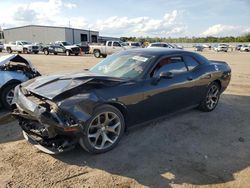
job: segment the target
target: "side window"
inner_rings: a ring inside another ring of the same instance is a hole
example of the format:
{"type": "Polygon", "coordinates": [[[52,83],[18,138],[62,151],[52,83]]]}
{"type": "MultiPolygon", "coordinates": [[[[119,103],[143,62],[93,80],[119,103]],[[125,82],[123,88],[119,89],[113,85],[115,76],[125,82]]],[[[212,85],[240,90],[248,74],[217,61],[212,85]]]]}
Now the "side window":
{"type": "Polygon", "coordinates": [[[114,41],[113,46],[120,47],[121,46],[120,43],[116,42],[115,43],[114,41]]]}
{"type": "Polygon", "coordinates": [[[112,42],[108,42],[108,46],[112,46],[112,42]]]}
{"type": "Polygon", "coordinates": [[[157,65],[154,69],[152,73],[149,75],[153,76],[157,76],[162,72],[171,72],[175,74],[184,73],[182,72],[187,72],[187,69],[182,57],[178,56],[174,57],[170,57],[162,59],[157,65]]]}
{"type": "Polygon", "coordinates": [[[193,58],[194,57],[189,56],[185,56],[184,59],[185,62],[187,66],[189,71],[193,70],[193,69],[199,65],[198,61],[193,58]]]}

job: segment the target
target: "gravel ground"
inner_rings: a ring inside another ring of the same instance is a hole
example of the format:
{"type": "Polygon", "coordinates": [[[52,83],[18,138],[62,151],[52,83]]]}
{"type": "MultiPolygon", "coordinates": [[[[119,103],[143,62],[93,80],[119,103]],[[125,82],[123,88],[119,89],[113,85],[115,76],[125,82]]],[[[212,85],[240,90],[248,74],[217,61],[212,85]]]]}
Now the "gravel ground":
{"type": "MultiPolygon", "coordinates": [[[[15,121],[4,125],[0,125],[0,187],[101,187],[197,187],[249,187],[250,181],[250,101],[250,53],[231,52],[225,53],[218,53],[207,51],[201,53],[210,59],[227,61],[232,69],[232,80],[229,87],[223,95],[217,108],[212,113],[203,113],[195,109],[172,115],[157,122],[134,128],[128,131],[115,149],[105,154],[95,155],[88,154],[79,147],[69,152],[54,156],[42,153],[23,139],[20,129],[15,121]]],[[[57,56],[51,55],[47,56],[42,55],[25,55],[42,74],[48,74],[61,72],[78,71],[88,68],[100,61],[90,55],[75,57],[57,56]]],[[[1,110],[0,115],[7,113],[1,110]]],[[[5,54],[1,52],[0,56],[5,54]]]]}

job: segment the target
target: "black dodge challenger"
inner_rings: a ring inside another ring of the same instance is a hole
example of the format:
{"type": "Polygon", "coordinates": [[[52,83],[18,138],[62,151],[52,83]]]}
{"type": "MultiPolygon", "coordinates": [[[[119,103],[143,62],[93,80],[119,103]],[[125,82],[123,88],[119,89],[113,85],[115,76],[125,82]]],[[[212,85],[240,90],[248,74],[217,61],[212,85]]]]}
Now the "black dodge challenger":
{"type": "Polygon", "coordinates": [[[143,123],[180,110],[192,107],[197,107],[201,110],[207,112],[214,110],[218,103],[220,95],[227,87],[230,81],[231,75],[231,69],[225,62],[217,61],[209,61],[204,57],[196,53],[181,50],[160,48],[136,49],[124,51],[110,56],[92,68],[79,73],[36,77],[18,86],[15,90],[15,95],[12,106],[13,112],[13,116],[18,119],[20,125],[23,130],[24,137],[41,150],[50,154],[54,154],[69,150],[73,148],[78,142],[86,151],[93,153],[102,153],[110,150],[117,145],[127,127],[143,123]]]}

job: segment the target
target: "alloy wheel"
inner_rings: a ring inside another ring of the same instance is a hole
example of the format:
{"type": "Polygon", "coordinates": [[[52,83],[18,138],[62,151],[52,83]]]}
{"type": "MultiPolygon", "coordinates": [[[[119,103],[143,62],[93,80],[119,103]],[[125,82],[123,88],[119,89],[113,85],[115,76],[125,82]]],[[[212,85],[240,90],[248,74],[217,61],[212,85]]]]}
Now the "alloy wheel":
{"type": "Polygon", "coordinates": [[[212,85],[207,94],[206,103],[207,107],[211,110],[215,108],[218,102],[219,98],[219,89],[217,85],[212,85]]]}
{"type": "Polygon", "coordinates": [[[100,150],[106,149],[112,146],[117,140],[121,132],[121,121],[120,119],[115,113],[111,112],[103,112],[99,114],[92,120],[88,130],[87,135],[89,142],[95,149],[100,150]]]}
{"type": "Polygon", "coordinates": [[[7,93],[6,97],[6,101],[10,106],[14,97],[14,89],[12,89],[7,93]]]}

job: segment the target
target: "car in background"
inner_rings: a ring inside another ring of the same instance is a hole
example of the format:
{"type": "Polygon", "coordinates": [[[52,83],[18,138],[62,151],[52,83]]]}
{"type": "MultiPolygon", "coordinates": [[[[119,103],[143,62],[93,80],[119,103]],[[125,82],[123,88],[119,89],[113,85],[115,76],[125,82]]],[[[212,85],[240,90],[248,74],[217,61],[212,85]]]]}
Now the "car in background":
{"type": "Polygon", "coordinates": [[[250,44],[248,45],[242,45],[242,47],[240,49],[241,52],[246,51],[244,52],[249,52],[250,50],[250,44]]]}
{"type": "Polygon", "coordinates": [[[120,41],[106,41],[106,43],[104,44],[91,44],[89,45],[90,49],[90,53],[93,53],[96,58],[100,58],[101,57],[105,58],[107,55],[111,55],[111,54],[125,50],[132,48],[125,43],[120,41]]]}
{"type": "Polygon", "coordinates": [[[0,59],[0,97],[1,95],[0,101],[3,106],[7,109],[10,109],[10,106],[14,96],[14,89],[18,84],[41,75],[40,74],[32,65],[31,62],[25,59],[21,56],[17,54],[13,54],[11,55],[1,56],[0,59]]]}
{"type": "Polygon", "coordinates": [[[119,52],[108,57],[90,69],[83,72],[44,76],[33,79],[18,86],[15,90],[15,97],[12,105],[13,111],[12,115],[18,120],[23,132],[24,137],[42,151],[51,154],[56,154],[73,149],[78,143],[88,152],[96,154],[106,152],[114,148],[121,139],[126,128],[154,120],[169,114],[189,108],[194,108],[198,107],[201,111],[208,112],[213,111],[216,107],[219,101],[220,96],[227,87],[230,81],[231,75],[231,70],[227,63],[220,61],[209,61],[204,57],[197,53],[182,50],[163,48],[138,48],[119,52]]]}
{"type": "Polygon", "coordinates": [[[164,47],[165,48],[175,48],[172,44],[161,42],[155,42],[157,43],[152,43],[147,46],[147,48],[164,47]]]}
{"type": "Polygon", "coordinates": [[[80,54],[80,48],[77,46],[65,41],[57,41],[53,43],[48,45],[43,48],[43,51],[45,55],[53,54],[56,55],[62,53],[67,55],[65,56],[70,56],[72,54],[76,55],[76,56],[80,54]]]}
{"type": "Polygon", "coordinates": [[[4,46],[5,50],[9,53],[15,52],[22,53],[31,53],[38,54],[39,50],[39,47],[37,45],[30,43],[32,42],[26,41],[18,40],[20,41],[11,42],[7,44],[4,44],[4,46]]]}
{"type": "Polygon", "coordinates": [[[141,46],[142,45],[138,42],[125,42],[127,45],[133,48],[140,48],[141,46]]]}
{"type": "Polygon", "coordinates": [[[2,52],[4,48],[4,46],[0,41],[0,52],[2,52]]]}
{"type": "Polygon", "coordinates": [[[235,46],[235,51],[240,51],[240,50],[243,45],[241,44],[239,44],[235,46]]]}
{"type": "Polygon", "coordinates": [[[199,51],[202,52],[204,48],[204,46],[199,44],[197,44],[193,46],[195,49],[195,51],[199,51]]]}
{"type": "Polygon", "coordinates": [[[217,44],[213,47],[214,51],[219,52],[224,51],[222,52],[227,52],[229,47],[227,44],[217,44]]]}
{"type": "Polygon", "coordinates": [[[82,42],[75,45],[78,46],[80,48],[80,52],[83,53],[88,54],[90,49],[89,44],[88,46],[88,42],[82,42]]]}

